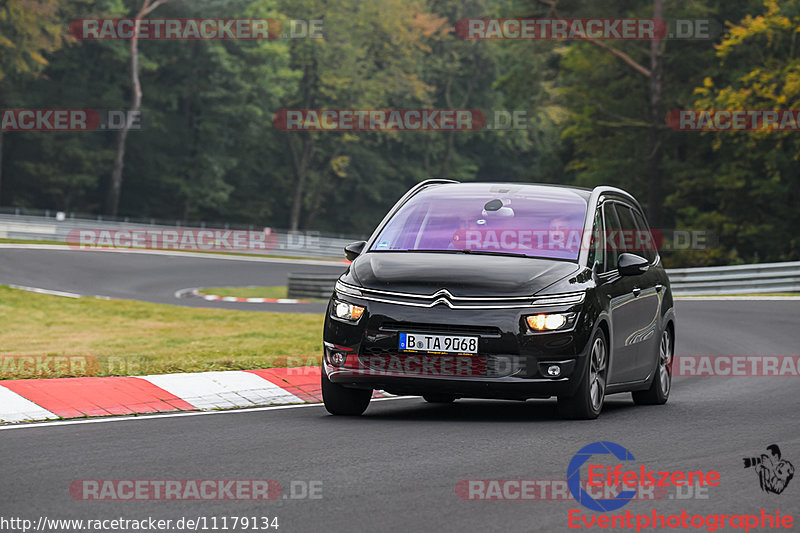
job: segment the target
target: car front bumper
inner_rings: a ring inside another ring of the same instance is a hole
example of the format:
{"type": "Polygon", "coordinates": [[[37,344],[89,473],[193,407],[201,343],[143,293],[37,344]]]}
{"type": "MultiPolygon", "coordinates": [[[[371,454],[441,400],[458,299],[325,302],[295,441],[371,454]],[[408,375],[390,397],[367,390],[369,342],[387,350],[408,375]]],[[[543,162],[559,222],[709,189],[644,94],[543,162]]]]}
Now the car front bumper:
{"type": "Polygon", "coordinates": [[[325,322],[323,370],[332,382],[348,387],[378,389],[402,395],[449,394],[459,397],[516,399],[543,398],[574,393],[583,374],[593,325],[580,305],[547,310],[551,312],[575,312],[579,315],[570,330],[543,333],[533,332],[527,327],[525,318],[542,310],[534,308],[488,310],[480,309],[452,309],[444,305],[422,310],[402,305],[375,302],[337,295],[337,299],[366,307],[365,313],[357,323],[350,323],[332,318],[330,304],[325,322]],[[403,352],[398,349],[400,332],[472,336],[479,337],[477,356],[433,355],[403,352]],[[547,369],[552,366],[559,366],[559,376],[547,376],[547,369]]]}

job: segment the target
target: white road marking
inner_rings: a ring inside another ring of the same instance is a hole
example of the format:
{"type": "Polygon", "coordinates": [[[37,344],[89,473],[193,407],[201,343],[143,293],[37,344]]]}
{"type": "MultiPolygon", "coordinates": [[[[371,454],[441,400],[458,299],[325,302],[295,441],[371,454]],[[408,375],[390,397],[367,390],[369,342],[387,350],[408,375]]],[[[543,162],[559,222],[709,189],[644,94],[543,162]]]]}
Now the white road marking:
{"type": "Polygon", "coordinates": [[[39,288],[22,286],[14,285],[7,285],[11,288],[31,292],[50,295],[66,297],[73,298],[81,298],[82,295],[74,293],[39,288]]]}
{"type": "Polygon", "coordinates": [[[306,403],[303,399],[299,398],[267,380],[253,373],[241,371],[217,371],[215,372],[187,373],[139,376],[199,409],[208,410],[276,404],[306,403]]]}
{"type": "Polygon", "coordinates": [[[0,422],[22,422],[30,420],[57,419],[60,417],[45,409],[5,387],[0,386],[0,418],[0,422]]]}
{"type": "MultiPolygon", "coordinates": [[[[323,407],[322,403],[307,403],[305,404],[296,404],[250,408],[210,411],[202,411],[171,413],[148,415],[134,415],[128,416],[65,420],[49,422],[32,423],[9,425],[0,425],[0,431],[31,428],[52,427],[67,425],[102,423],[124,422],[170,418],[247,413],[266,411],[314,407],[323,407]]],[[[397,396],[384,398],[373,398],[371,402],[393,401],[398,400],[419,399],[415,396],[397,396]]]]}

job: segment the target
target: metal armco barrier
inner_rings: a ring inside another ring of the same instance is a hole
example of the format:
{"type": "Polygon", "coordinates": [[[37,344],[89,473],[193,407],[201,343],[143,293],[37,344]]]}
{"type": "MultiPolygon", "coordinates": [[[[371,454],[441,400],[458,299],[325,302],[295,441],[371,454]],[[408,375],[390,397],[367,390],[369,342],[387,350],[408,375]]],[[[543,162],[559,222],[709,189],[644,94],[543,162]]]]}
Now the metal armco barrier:
{"type": "MultiPolygon", "coordinates": [[[[0,238],[48,241],[67,242],[67,235],[77,230],[102,231],[149,231],[194,230],[230,231],[239,230],[265,232],[263,227],[230,224],[222,225],[198,225],[166,224],[162,221],[126,221],[68,217],[63,214],[61,219],[55,217],[56,212],[50,212],[45,216],[35,216],[20,214],[0,214],[0,238]]],[[[364,239],[364,236],[328,235],[313,231],[290,232],[288,231],[267,229],[269,236],[267,249],[239,250],[229,250],[235,252],[290,256],[295,257],[344,258],[343,247],[352,242],[364,239]]]]}
{"type": "Polygon", "coordinates": [[[330,297],[333,292],[335,283],[340,275],[336,274],[290,273],[288,276],[288,298],[317,298],[326,299],[330,297]]]}
{"type": "Polygon", "coordinates": [[[734,266],[673,269],[668,270],[673,293],[677,295],[696,295],[757,294],[783,292],[800,292],[800,262],[784,262],[734,266]]]}
{"type": "MultiPolygon", "coordinates": [[[[782,292],[800,292],[800,262],[787,262],[750,265],[672,269],[668,270],[674,295],[701,295],[752,294],[782,292]]],[[[227,225],[222,228],[218,226],[168,224],[142,221],[108,221],[100,219],[80,218],[63,215],[57,219],[55,212],[41,212],[45,215],[15,214],[4,208],[5,214],[0,214],[0,238],[23,239],[66,242],[68,233],[75,230],[180,230],[185,229],[264,230],[253,226],[227,225]]],[[[302,257],[320,257],[343,258],[343,247],[350,243],[364,238],[363,236],[327,235],[316,232],[291,232],[279,230],[269,230],[276,239],[271,239],[275,246],[267,250],[252,250],[253,253],[302,257]]],[[[289,280],[289,298],[328,298],[332,293],[335,277],[305,274],[296,274],[297,278],[289,280]]]]}

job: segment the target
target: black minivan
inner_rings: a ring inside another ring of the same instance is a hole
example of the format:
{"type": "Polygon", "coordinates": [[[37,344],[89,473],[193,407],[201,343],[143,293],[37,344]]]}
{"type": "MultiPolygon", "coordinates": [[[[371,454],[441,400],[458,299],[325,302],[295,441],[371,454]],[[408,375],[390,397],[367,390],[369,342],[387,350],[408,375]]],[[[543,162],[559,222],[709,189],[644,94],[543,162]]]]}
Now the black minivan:
{"type": "Polygon", "coordinates": [[[638,201],[625,191],[606,186],[589,189],[538,184],[460,183],[448,180],[427,180],[415,186],[398,201],[368,240],[346,246],[345,255],[353,262],[337,282],[325,318],[322,390],[326,410],[335,415],[359,415],[365,411],[375,389],[399,395],[421,395],[427,402],[448,403],[460,398],[528,399],[557,397],[559,413],[568,418],[593,419],[600,414],[606,394],[631,392],[636,404],[665,404],[670,394],[675,325],[675,315],[669,281],[658,254],[658,236],[650,231],[638,201]]]}

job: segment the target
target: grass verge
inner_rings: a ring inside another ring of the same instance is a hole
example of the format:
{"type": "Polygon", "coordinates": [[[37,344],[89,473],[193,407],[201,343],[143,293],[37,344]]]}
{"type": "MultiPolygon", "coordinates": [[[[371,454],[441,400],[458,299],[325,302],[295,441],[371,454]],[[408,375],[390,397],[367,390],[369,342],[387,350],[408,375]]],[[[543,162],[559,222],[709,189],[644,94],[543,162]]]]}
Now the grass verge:
{"type": "Polygon", "coordinates": [[[90,375],[126,375],[247,369],[315,364],[321,351],[322,315],[202,309],[121,300],[75,299],[30,293],[0,285],[0,379],[90,375]]]}
{"type": "Polygon", "coordinates": [[[199,292],[206,295],[215,295],[225,297],[260,298],[287,298],[288,290],[287,286],[268,286],[264,287],[254,286],[248,286],[246,287],[226,287],[204,288],[200,289],[199,292]]]}

